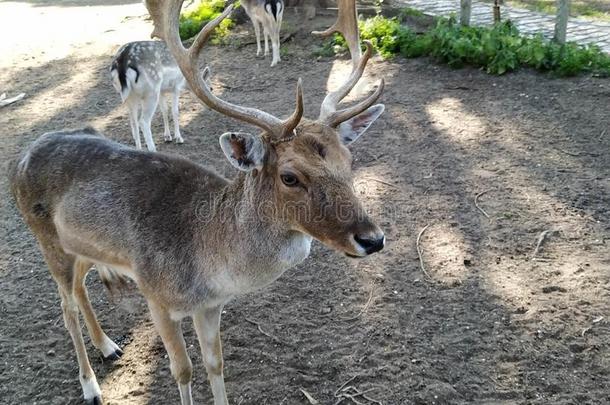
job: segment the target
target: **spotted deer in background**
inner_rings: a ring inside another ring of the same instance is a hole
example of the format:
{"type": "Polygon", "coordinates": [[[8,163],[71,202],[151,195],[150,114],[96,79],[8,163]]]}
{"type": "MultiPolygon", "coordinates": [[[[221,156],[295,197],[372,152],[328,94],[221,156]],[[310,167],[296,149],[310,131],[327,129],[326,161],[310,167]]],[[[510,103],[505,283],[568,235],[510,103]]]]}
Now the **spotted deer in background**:
{"type": "Polygon", "coordinates": [[[385,88],[383,78],[373,93],[349,107],[339,108],[339,104],[360,80],[373,49],[369,42],[361,55],[354,0],[339,0],[339,16],[336,25],[321,34],[342,33],[354,57],[351,75],[337,90],[326,94],[317,119],[303,118],[303,86],[299,78],[296,88],[296,108],[285,120],[258,109],[232,104],[214,96],[197,64],[200,54],[215,27],[232,12],[232,5],[204,27],[188,50],[183,47],[177,31],[182,0],[149,0],[145,2],[155,23],[154,35],[164,38],[190,88],[201,102],[217,112],[262,129],[260,134],[229,132],[220,136],[220,148],[239,173],[232,182],[201,165],[177,156],[138,150],[110,141],[92,129],[47,133],[34,142],[9,168],[10,186],[18,207],[37,240],[60,293],[64,321],[74,344],[79,367],[79,377],[86,402],[101,405],[102,393],[89,361],[78,317],[81,312],[94,346],[106,357],[118,357],[122,350],[104,333],[97,320],[87,294],[84,280],[94,263],[105,283],[111,285],[126,276],[135,281],[145,298],[157,330],[168,353],[171,373],[177,383],[182,405],[192,404],[191,386],[192,366],[180,325],[184,317],[192,317],[216,405],[227,405],[220,334],[220,319],[223,306],[234,297],[265,287],[308,256],[313,239],[350,257],[360,258],[382,250],[386,241],[383,232],[368,215],[353,190],[352,157],[347,146],[359,138],[384,111],[384,104],[375,104],[385,88]]]}
{"type": "Polygon", "coordinates": [[[271,67],[275,66],[280,60],[280,34],[284,9],[284,4],[283,0],[241,0],[241,4],[252,21],[255,31],[257,47],[257,56],[261,56],[260,35],[260,27],[262,24],[264,39],[264,55],[267,56],[269,52],[268,43],[268,38],[270,39],[272,47],[272,60],[271,67]]]}
{"type": "Polygon", "coordinates": [[[174,126],[174,138],[177,143],[184,143],[180,132],[179,123],[179,97],[185,86],[185,79],[164,42],[160,41],[138,41],[125,44],[120,48],[113,59],[110,71],[113,85],[129,109],[129,117],[132,134],[137,149],[141,149],[140,131],[142,132],[148,150],[152,151],[156,150],[151,128],[153,116],[160,103],[164,124],[164,142],[172,142],[172,137],[169,126],[168,102],[171,98],[172,119],[174,126]]]}

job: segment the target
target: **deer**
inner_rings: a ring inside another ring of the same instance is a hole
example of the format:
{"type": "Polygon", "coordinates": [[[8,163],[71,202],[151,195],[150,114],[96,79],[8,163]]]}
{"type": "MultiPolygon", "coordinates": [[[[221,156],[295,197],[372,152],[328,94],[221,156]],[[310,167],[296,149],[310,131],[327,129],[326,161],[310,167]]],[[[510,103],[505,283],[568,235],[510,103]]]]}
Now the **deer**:
{"type": "Polygon", "coordinates": [[[268,40],[269,37],[272,47],[272,60],[271,67],[276,66],[280,61],[280,34],[284,9],[284,0],[242,0],[241,4],[244,8],[254,27],[257,47],[257,56],[260,56],[262,52],[260,42],[260,27],[262,24],[264,39],[264,56],[269,55],[268,40]]]}
{"type": "Polygon", "coordinates": [[[137,41],[125,44],[118,50],[111,63],[110,72],[113,86],[120,95],[122,102],[128,106],[131,132],[137,149],[141,149],[140,131],[141,129],[148,151],[157,151],[151,129],[152,119],[160,103],[164,125],[164,142],[172,142],[168,113],[168,102],[171,98],[171,108],[174,127],[174,139],[179,145],[184,142],[180,132],[179,121],[179,98],[186,84],[184,77],[163,41],[137,41]]]}
{"type": "Polygon", "coordinates": [[[79,319],[81,313],[92,342],[105,358],[117,359],[123,350],[105,334],[97,319],[84,282],[93,266],[106,286],[117,285],[126,278],[133,280],[146,300],[154,324],[168,355],[171,374],[176,382],[182,405],[192,405],[192,367],[181,328],[182,319],[192,318],[215,405],[227,405],[220,328],[222,307],[234,297],[265,287],[309,256],[313,239],[348,257],[362,258],[383,250],[386,236],[367,212],[353,190],[352,156],[348,149],[384,111],[384,104],[376,104],[385,87],[382,78],[373,92],[351,106],[338,105],[360,80],[373,51],[370,43],[366,43],[366,51],[361,55],[355,0],[339,0],[339,19],[324,35],[340,31],[354,54],[359,54],[345,83],[325,96],[317,119],[304,119],[303,80],[297,80],[295,110],[284,120],[259,109],[229,103],[214,94],[205,80],[209,67],[200,72],[197,61],[214,28],[233,11],[232,5],[204,26],[188,50],[183,47],[178,34],[178,19],[183,0],[146,0],[146,5],[154,21],[153,35],[165,40],[188,84],[200,102],[218,113],[259,128],[261,133],[227,132],[219,137],[220,148],[238,174],[232,181],[185,157],[135,149],[108,139],[93,128],[45,133],[9,165],[9,184],[17,207],[35,237],[59,292],[64,322],[74,345],[84,400],[90,404],[102,404],[102,393],[88,358],[79,319]]]}

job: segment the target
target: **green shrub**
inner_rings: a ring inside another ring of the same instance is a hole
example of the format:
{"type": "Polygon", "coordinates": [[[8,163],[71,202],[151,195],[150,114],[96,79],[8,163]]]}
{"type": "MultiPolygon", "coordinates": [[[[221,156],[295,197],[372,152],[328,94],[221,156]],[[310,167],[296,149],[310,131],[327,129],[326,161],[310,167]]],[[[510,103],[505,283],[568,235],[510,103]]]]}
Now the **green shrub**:
{"type": "MultiPolygon", "coordinates": [[[[220,15],[225,8],[226,0],[201,0],[197,7],[185,13],[181,14],[179,27],[180,39],[185,40],[197,35],[203,26],[207,23],[220,15]]],[[[217,43],[228,34],[234,23],[230,18],[225,18],[216,29],[211,43],[217,43]]]]}
{"type": "MultiPolygon", "coordinates": [[[[522,36],[514,25],[509,20],[490,27],[465,27],[460,25],[454,17],[437,19],[436,26],[422,35],[417,34],[394,18],[389,19],[379,15],[359,22],[362,39],[369,40],[382,57],[389,58],[397,54],[407,57],[431,56],[452,66],[458,68],[467,65],[484,68],[488,73],[499,75],[516,70],[522,65],[542,71],[549,71],[559,76],[571,76],[584,72],[607,76],[610,76],[610,56],[604,53],[595,45],[584,46],[573,43],[562,45],[546,41],[539,35],[532,37],[522,36]]],[[[322,48],[326,50],[334,49],[332,44],[345,48],[345,42],[341,36],[336,35],[332,43],[322,48]]]]}

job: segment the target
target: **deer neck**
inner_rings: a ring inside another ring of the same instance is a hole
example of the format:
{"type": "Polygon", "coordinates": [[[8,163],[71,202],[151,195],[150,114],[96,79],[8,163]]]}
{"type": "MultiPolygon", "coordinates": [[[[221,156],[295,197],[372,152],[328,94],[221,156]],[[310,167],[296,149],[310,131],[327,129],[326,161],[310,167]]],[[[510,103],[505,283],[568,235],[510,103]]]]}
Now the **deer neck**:
{"type": "Polygon", "coordinates": [[[213,203],[204,227],[202,242],[204,247],[204,256],[214,259],[213,267],[226,272],[235,282],[236,293],[248,292],[262,287],[272,282],[286,270],[304,260],[309,254],[312,238],[308,235],[291,229],[278,218],[273,191],[273,184],[260,173],[242,173],[222,190],[213,203]]]}

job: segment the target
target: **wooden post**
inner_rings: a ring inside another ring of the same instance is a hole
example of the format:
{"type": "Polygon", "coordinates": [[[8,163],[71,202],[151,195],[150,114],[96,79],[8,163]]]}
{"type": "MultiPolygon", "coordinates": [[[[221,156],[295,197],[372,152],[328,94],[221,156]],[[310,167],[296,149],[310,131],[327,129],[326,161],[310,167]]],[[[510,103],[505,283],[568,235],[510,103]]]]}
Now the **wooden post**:
{"type": "Polygon", "coordinates": [[[494,19],[494,23],[498,23],[501,21],[500,4],[500,0],[494,0],[493,13],[494,19]]]}
{"type": "Polygon", "coordinates": [[[554,36],[554,40],[561,44],[565,44],[566,38],[567,25],[571,4],[571,0],[557,0],[557,13],[555,27],[554,36]]]}
{"type": "Polygon", "coordinates": [[[471,0],[460,0],[460,24],[463,26],[468,26],[470,25],[471,13],[471,0]]]}

